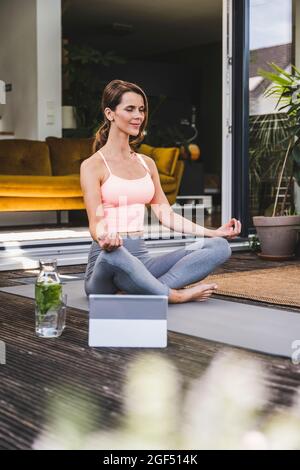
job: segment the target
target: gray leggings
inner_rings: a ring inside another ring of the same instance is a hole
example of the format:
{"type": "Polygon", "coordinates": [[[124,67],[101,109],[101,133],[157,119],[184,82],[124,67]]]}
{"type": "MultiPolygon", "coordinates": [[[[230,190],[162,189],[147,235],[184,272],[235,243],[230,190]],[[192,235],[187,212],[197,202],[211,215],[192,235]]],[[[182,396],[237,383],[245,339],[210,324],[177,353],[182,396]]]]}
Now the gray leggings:
{"type": "Polygon", "coordinates": [[[219,237],[203,238],[186,246],[161,255],[150,256],[143,237],[136,238],[123,238],[123,245],[110,252],[104,251],[94,239],[90,248],[84,280],[84,286],[86,294],[114,294],[120,289],[129,294],[138,294],[169,295],[170,288],[177,289],[198,281],[204,278],[231,256],[231,249],[227,240],[219,237]]]}

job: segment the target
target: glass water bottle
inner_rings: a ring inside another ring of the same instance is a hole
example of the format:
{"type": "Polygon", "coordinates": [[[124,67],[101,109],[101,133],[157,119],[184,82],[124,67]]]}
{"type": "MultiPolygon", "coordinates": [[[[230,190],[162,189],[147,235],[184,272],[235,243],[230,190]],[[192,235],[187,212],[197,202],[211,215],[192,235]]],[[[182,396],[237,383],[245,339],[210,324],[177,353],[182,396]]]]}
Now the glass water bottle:
{"type": "Polygon", "coordinates": [[[57,259],[39,259],[40,270],[35,285],[35,313],[36,335],[43,337],[55,337],[60,336],[65,326],[66,304],[66,295],[63,294],[62,285],[57,268],[57,259]]]}

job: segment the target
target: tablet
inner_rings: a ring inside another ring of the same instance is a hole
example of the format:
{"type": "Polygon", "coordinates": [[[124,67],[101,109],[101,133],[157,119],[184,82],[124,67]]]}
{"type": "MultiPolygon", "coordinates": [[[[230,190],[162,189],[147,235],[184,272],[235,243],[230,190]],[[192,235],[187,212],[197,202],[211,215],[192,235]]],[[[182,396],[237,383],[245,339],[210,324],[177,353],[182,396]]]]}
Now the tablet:
{"type": "Polygon", "coordinates": [[[124,294],[120,295],[110,294],[89,294],[89,346],[96,347],[157,347],[163,348],[167,346],[167,326],[168,296],[164,295],[140,295],[124,294]]]}

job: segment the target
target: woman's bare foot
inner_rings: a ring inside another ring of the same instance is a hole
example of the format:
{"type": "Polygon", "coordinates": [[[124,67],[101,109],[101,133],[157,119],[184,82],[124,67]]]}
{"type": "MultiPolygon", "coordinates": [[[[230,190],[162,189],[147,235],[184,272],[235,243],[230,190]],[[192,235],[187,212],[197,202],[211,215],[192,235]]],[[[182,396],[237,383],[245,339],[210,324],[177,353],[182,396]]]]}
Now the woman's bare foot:
{"type": "MultiPolygon", "coordinates": [[[[196,282],[183,287],[183,289],[187,289],[197,286],[201,284],[202,286],[205,282],[205,280],[203,279],[201,280],[196,282]]],[[[216,284],[215,284],[216,286],[218,285],[216,284]]]]}
{"type": "Polygon", "coordinates": [[[208,299],[211,295],[218,287],[216,283],[210,284],[205,284],[200,282],[195,285],[191,287],[187,288],[177,289],[170,289],[169,298],[169,303],[182,303],[192,301],[204,301],[208,299]]]}
{"type": "MultiPolygon", "coordinates": [[[[170,291],[168,299],[169,303],[182,303],[192,301],[204,301],[208,299],[211,295],[218,287],[216,283],[210,284],[206,284],[201,281],[197,282],[199,283],[194,284],[190,287],[186,287],[181,289],[170,289],[170,291]]],[[[121,295],[126,294],[126,291],[118,290],[115,295],[121,295]]]]}

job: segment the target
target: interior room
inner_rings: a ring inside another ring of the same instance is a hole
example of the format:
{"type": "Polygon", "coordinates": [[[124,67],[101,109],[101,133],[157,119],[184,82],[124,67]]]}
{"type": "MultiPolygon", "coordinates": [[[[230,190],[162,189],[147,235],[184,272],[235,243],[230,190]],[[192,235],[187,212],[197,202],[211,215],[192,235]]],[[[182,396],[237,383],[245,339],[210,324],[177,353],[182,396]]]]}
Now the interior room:
{"type": "MultiPolygon", "coordinates": [[[[88,221],[79,183],[80,162],[91,155],[93,138],[102,118],[100,110],[101,91],[110,80],[117,78],[135,82],[145,90],[149,105],[149,118],[145,138],[139,150],[155,159],[159,171],[162,187],[174,211],[206,227],[217,228],[221,222],[222,122],[222,0],[202,1],[190,0],[183,5],[181,1],[155,2],[109,2],[66,0],[55,8],[41,8],[35,12],[29,8],[22,10],[16,1],[3,3],[3,18],[9,16],[11,20],[9,25],[3,23],[2,34],[7,36],[10,53],[0,53],[1,78],[5,84],[5,104],[1,104],[0,135],[0,150],[2,145],[1,171],[4,184],[12,186],[6,175],[22,186],[15,198],[4,199],[0,212],[1,242],[15,241],[19,250],[21,244],[46,246],[63,241],[85,253],[90,240],[88,221]],[[39,14],[41,27],[35,32],[40,38],[37,56],[33,53],[35,37],[31,29],[34,14],[39,14]],[[18,149],[8,140],[29,139],[37,141],[34,148],[24,142],[18,142],[18,149]],[[12,37],[10,31],[16,31],[21,21],[23,25],[20,34],[12,37]],[[29,193],[24,178],[29,178],[30,184],[35,186],[29,193]],[[7,159],[8,146],[15,155],[7,159]],[[20,61],[14,61],[14,56],[21,57],[20,61]],[[33,156],[39,154],[40,162],[33,156]],[[27,42],[21,41],[26,34],[27,42]],[[27,89],[26,97],[21,93],[27,89]],[[46,190],[50,183],[49,195],[46,190]]],[[[190,237],[163,227],[148,206],[145,215],[146,238],[153,248],[161,250],[187,241],[190,237]]]]}
{"type": "MultiPolygon", "coordinates": [[[[179,146],[184,169],[177,196],[209,196],[203,203],[213,199],[206,209],[207,223],[217,225],[220,220],[222,113],[222,0],[196,2],[191,0],[183,4],[177,1],[160,5],[152,2],[143,2],[142,9],[139,2],[117,2],[119,21],[116,21],[116,3],[105,2],[101,3],[92,0],[84,4],[78,1],[66,2],[63,17],[63,33],[65,48],[65,60],[68,61],[68,51],[80,47],[81,53],[86,55],[86,62],[92,50],[103,52],[103,57],[98,57],[98,64],[92,64],[89,82],[86,86],[86,94],[94,93],[94,97],[89,97],[97,111],[99,104],[99,88],[112,79],[119,77],[139,83],[145,89],[149,101],[150,115],[145,143],[157,147],[179,146]]],[[[89,134],[90,130],[83,126],[78,129],[63,129],[63,135],[69,136],[89,134]]],[[[63,105],[69,106],[75,98],[68,93],[68,80],[66,75],[64,83],[63,105]]],[[[79,96],[80,77],[76,103],[85,101],[83,95],[79,96]]],[[[95,111],[95,125],[97,128],[97,116],[95,111]]],[[[85,80],[86,76],[82,74],[81,80],[85,80]]],[[[88,119],[82,108],[82,115],[88,119]]]]}

